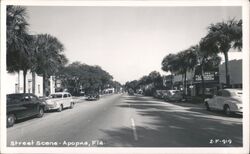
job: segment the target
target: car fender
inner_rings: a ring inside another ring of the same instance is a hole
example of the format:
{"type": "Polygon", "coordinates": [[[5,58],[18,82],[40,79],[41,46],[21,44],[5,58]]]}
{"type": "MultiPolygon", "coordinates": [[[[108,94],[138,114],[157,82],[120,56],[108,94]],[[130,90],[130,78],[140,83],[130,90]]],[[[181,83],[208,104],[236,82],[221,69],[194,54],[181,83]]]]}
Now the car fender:
{"type": "Polygon", "coordinates": [[[231,111],[237,111],[238,109],[236,104],[235,103],[237,102],[231,101],[233,102],[229,101],[225,101],[224,105],[222,106],[228,105],[231,111]]]}

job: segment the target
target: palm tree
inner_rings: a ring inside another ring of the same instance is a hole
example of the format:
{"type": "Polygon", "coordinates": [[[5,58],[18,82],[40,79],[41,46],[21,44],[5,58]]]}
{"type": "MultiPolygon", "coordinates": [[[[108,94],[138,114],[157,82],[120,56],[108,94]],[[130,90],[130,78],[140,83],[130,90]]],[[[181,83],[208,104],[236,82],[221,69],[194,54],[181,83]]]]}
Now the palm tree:
{"type": "Polygon", "coordinates": [[[205,71],[209,71],[215,68],[220,64],[221,59],[216,53],[212,54],[206,51],[203,46],[203,41],[201,40],[199,44],[191,47],[191,50],[196,53],[197,57],[197,62],[196,71],[201,75],[202,93],[203,98],[205,98],[205,90],[204,73],[205,71]]]}
{"type": "Polygon", "coordinates": [[[48,77],[55,74],[61,67],[67,63],[67,60],[64,54],[63,53],[64,48],[63,46],[56,37],[54,37],[48,34],[39,34],[41,35],[37,35],[35,39],[35,44],[36,48],[35,51],[36,63],[34,66],[34,70],[35,70],[37,74],[42,74],[43,76],[43,92],[45,96],[48,88],[48,77]]]}
{"type": "Polygon", "coordinates": [[[169,55],[165,56],[162,62],[162,70],[168,72],[172,73],[171,74],[171,89],[173,89],[173,76],[176,71],[177,67],[176,68],[177,62],[177,56],[174,54],[167,54],[169,55]]]}
{"type": "Polygon", "coordinates": [[[238,21],[237,21],[233,19],[231,20],[226,21],[228,22],[220,22],[215,24],[211,24],[208,28],[208,33],[203,40],[203,45],[205,49],[206,47],[207,52],[214,53],[223,53],[225,58],[226,85],[230,87],[230,80],[228,72],[228,55],[229,49],[233,48],[237,48],[240,51],[242,47],[242,20],[238,21]]]}
{"type": "Polygon", "coordinates": [[[197,58],[196,54],[193,50],[189,49],[182,51],[177,54],[178,60],[178,62],[176,68],[178,69],[177,73],[179,74],[183,74],[184,76],[184,93],[187,94],[187,72],[191,70],[193,70],[197,63],[197,58]]]}
{"type": "Polygon", "coordinates": [[[16,6],[8,5],[6,13],[7,23],[6,25],[7,29],[6,33],[7,37],[7,68],[8,72],[12,73],[13,72],[18,72],[23,69],[23,81],[24,87],[23,91],[25,94],[26,90],[26,75],[32,64],[31,61],[31,56],[33,51],[30,48],[30,43],[32,39],[32,38],[28,33],[28,28],[27,30],[28,24],[26,19],[27,17],[27,13],[26,8],[20,6],[16,6]]]}

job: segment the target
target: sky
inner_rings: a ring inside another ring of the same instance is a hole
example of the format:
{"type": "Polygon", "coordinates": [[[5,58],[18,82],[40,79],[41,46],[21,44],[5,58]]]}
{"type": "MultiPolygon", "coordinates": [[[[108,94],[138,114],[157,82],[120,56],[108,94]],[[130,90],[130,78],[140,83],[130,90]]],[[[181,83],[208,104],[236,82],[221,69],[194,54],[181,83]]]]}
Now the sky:
{"type": "MultiPolygon", "coordinates": [[[[228,20],[234,18],[238,20],[242,18],[240,7],[161,7],[123,7],[79,6],[27,6],[29,29],[32,34],[43,34],[47,33],[58,38],[65,48],[64,52],[70,63],[76,61],[90,65],[98,65],[111,74],[115,80],[123,84],[127,81],[138,79],[144,75],[147,75],[154,70],[158,71],[163,75],[169,74],[161,70],[161,63],[164,57],[170,53],[176,53],[197,44],[207,33],[207,28],[210,24],[228,20]]],[[[240,58],[242,53],[234,53],[229,55],[229,59],[240,58]]]]}

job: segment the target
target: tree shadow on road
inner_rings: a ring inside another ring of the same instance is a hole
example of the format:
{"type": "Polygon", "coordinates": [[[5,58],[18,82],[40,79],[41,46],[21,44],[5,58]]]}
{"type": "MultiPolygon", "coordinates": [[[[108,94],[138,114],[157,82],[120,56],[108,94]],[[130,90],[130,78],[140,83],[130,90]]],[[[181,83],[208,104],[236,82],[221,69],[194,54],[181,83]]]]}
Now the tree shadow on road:
{"type": "Polygon", "coordinates": [[[196,108],[192,105],[180,105],[174,104],[174,106],[167,106],[154,99],[151,101],[147,100],[143,97],[130,97],[124,100],[123,104],[116,106],[122,108],[129,108],[135,110],[138,115],[145,119],[150,119],[143,122],[137,122],[135,118],[136,130],[138,136],[138,140],[135,140],[132,127],[126,127],[114,128],[106,130],[102,130],[106,135],[105,139],[108,143],[104,146],[127,147],[242,147],[242,122],[239,122],[239,118],[224,117],[217,113],[209,113],[200,108],[196,108]],[[215,139],[224,140],[232,140],[232,143],[210,143],[211,140],[217,140],[215,139]]]}

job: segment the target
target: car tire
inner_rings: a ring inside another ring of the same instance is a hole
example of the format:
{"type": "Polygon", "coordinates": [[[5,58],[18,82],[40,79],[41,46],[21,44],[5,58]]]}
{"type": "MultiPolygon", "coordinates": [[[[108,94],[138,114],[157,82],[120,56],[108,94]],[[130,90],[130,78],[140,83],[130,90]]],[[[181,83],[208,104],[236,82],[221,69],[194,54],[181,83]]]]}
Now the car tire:
{"type": "Polygon", "coordinates": [[[40,107],[39,110],[39,112],[37,116],[39,118],[43,117],[44,113],[44,108],[40,107]]]}
{"type": "Polygon", "coordinates": [[[164,99],[167,103],[169,100],[166,96],[164,99]]]}
{"type": "Polygon", "coordinates": [[[59,112],[61,112],[63,109],[63,105],[59,105],[61,106],[56,110],[59,112]]]}
{"type": "Polygon", "coordinates": [[[224,113],[229,116],[230,114],[231,116],[231,111],[229,106],[227,105],[225,105],[224,108],[224,113]]]}
{"type": "Polygon", "coordinates": [[[211,111],[211,110],[208,103],[206,101],[205,103],[206,109],[207,111],[211,111]]]}
{"type": "Polygon", "coordinates": [[[7,127],[12,127],[14,125],[16,118],[14,114],[10,114],[8,115],[7,116],[7,127]]]}
{"type": "Polygon", "coordinates": [[[75,103],[71,102],[70,107],[70,109],[73,109],[74,108],[74,104],[75,103]]]}

